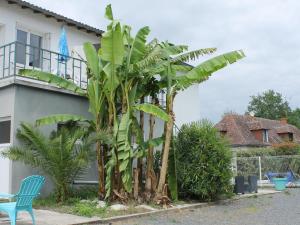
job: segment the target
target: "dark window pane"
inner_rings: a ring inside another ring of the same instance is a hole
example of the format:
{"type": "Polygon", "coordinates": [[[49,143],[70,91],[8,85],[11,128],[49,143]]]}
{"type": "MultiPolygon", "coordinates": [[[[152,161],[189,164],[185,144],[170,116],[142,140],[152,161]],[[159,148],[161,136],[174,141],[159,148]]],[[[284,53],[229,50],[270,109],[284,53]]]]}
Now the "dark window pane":
{"type": "Polygon", "coordinates": [[[10,143],[10,133],[11,121],[0,121],[0,144],[9,143],[10,143]]]}
{"type": "Polygon", "coordinates": [[[27,36],[27,32],[21,31],[22,30],[17,30],[17,41],[18,43],[16,45],[16,61],[17,63],[25,65],[26,63],[26,50],[27,36]]]}
{"type": "Polygon", "coordinates": [[[41,46],[42,38],[39,36],[32,34],[30,34],[30,58],[29,65],[35,67],[40,67],[40,56],[41,46]]]}

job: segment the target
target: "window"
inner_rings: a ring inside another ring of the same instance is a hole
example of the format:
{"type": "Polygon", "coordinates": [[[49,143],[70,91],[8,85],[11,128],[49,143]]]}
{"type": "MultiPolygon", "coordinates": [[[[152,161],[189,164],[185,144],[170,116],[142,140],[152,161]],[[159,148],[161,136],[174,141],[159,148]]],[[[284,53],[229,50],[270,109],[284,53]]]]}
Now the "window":
{"type": "Polygon", "coordinates": [[[0,144],[5,144],[10,143],[10,137],[11,125],[11,121],[9,120],[5,121],[0,121],[0,144]]]}
{"type": "Polygon", "coordinates": [[[17,42],[18,42],[16,46],[16,63],[24,64],[25,66],[26,62],[26,52],[27,36],[27,32],[25,32],[21,30],[17,30],[17,42]]]}
{"type": "Polygon", "coordinates": [[[27,61],[29,62],[28,65],[34,67],[40,67],[40,63],[41,59],[40,60],[41,55],[40,50],[42,46],[42,37],[22,30],[17,29],[17,42],[18,42],[16,46],[16,63],[27,65],[27,61]],[[28,51],[26,45],[29,45],[29,52],[26,51],[28,51]],[[29,59],[27,59],[27,55],[29,55],[29,59]]]}
{"type": "Polygon", "coordinates": [[[263,132],[263,142],[269,142],[268,134],[268,130],[264,129],[263,132]]]}
{"type": "Polygon", "coordinates": [[[288,133],[288,137],[290,142],[293,142],[293,133],[288,133]]]}

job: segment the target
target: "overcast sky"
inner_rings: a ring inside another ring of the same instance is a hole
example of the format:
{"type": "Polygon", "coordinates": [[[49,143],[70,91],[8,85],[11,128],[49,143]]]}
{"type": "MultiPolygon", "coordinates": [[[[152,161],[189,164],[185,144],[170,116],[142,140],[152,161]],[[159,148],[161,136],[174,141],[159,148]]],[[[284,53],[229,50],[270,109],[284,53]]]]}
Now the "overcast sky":
{"type": "Polygon", "coordinates": [[[105,7],[108,3],[112,4],[115,16],[123,22],[137,29],[148,24],[151,29],[151,37],[156,37],[161,40],[168,40],[177,44],[187,44],[192,49],[211,47],[218,47],[218,53],[223,53],[232,50],[243,49],[247,58],[214,74],[209,80],[199,86],[199,100],[201,104],[201,117],[217,122],[225,111],[244,113],[251,96],[269,89],[273,89],[283,94],[290,103],[292,108],[300,107],[300,1],[296,0],[171,0],[153,0],[149,1],[135,0],[53,0],[49,1],[43,0],[28,0],[28,1],[63,15],[99,28],[104,29],[107,23],[103,16],[105,7]]]}

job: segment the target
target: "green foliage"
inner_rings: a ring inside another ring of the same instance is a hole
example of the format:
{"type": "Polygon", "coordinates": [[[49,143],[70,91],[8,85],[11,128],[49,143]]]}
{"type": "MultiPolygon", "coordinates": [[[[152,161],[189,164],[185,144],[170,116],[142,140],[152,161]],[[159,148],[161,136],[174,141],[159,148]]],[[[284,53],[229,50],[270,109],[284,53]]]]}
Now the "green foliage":
{"type": "Polygon", "coordinates": [[[152,104],[146,103],[142,104],[138,104],[134,106],[135,109],[151,114],[165,121],[168,121],[170,119],[167,113],[162,109],[152,104]]]}
{"type": "Polygon", "coordinates": [[[91,148],[92,142],[90,142],[86,132],[84,129],[78,128],[72,130],[62,129],[57,132],[53,132],[50,137],[44,136],[39,130],[28,124],[23,123],[17,133],[18,139],[22,142],[22,146],[12,146],[8,151],[3,152],[3,156],[7,157],[12,160],[24,162],[26,164],[39,169],[46,174],[50,176],[56,188],[56,196],[58,201],[63,201],[68,198],[69,184],[73,182],[74,179],[81,175],[83,175],[88,165],[92,155],[92,151],[91,148]]]}
{"type": "Polygon", "coordinates": [[[265,156],[275,156],[276,154],[276,153],[274,149],[270,147],[271,148],[249,148],[240,150],[236,150],[236,156],[239,157],[248,157],[265,156]]]}
{"type": "Polygon", "coordinates": [[[88,120],[83,117],[78,115],[60,114],[54,114],[56,115],[52,115],[45,117],[41,118],[37,120],[36,121],[36,126],[41,126],[54,124],[70,122],[70,121],[75,122],[79,122],[79,121],[83,122],[87,122],[88,120]]]}
{"type": "Polygon", "coordinates": [[[285,101],[281,94],[272,90],[268,90],[268,91],[261,93],[263,94],[259,94],[256,96],[251,96],[251,101],[249,102],[248,109],[248,113],[249,113],[253,112],[256,117],[260,117],[264,118],[277,120],[283,117],[287,117],[291,110],[287,101],[285,101]]]}
{"type": "Polygon", "coordinates": [[[276,156],[295,155],[300,155],[300,147],[298,144],[294,143],[286,142],[288,143],[284,143],[273,145],[272,147],[260,148],[247,148],[249,149],[236,150],[236,156],[239,157],[245,157],[272,156],[276,156]]]}
{"type": "Polygon", "coordinates": [[[176,142],[177,166],[179,193],[184,196],[189,196],[208,201],[214,200],[219,198],[223,195],[231,192],[231,187],[230,180],[232,175],[231,170],[231,151],[226,140],[222,138],[214,127],[212,123],[206,120],[198,122],[194,122],[190,124],[182,126],[178,135],[176,142]]]}
{"type": "Polygon", "coordinates": [[[300,145],[296,143],[290,142],[285,142],[283,143],[277,144],[272,146],[274,149],[276,153],[276,155],[299,155],[300,153],[300,145]]]}
{"type": "Polygon", "coordinates": [[[23,69],[19,71],[20,75],[29,77],[55,85],[66,90],[68,90],[83,96],[86,94],[85,91],[78,86],[74,83],[70,81],[56,75],[50,73],[39,71],[28,69],[23,69]]]}
{"type": "Polygon", "coordinates": [[[293,110],[292,111],[288,116],[288,123],[293,125],[297,127],[299,130],[300,128],[300,108],[295,108],[297,109],[293,110]]]}

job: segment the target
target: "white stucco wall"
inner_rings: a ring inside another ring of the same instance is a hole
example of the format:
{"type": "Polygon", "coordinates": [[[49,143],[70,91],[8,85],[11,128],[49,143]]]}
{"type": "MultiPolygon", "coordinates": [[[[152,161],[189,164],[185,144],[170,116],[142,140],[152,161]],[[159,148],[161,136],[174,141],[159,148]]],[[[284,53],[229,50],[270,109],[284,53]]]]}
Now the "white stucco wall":
{"type": "Polygon", "coordinates": [[[189,88],[183,91],[178,93],[175,98],[174,104],[175,122],[178,127],[181,127],[183,124],[199,120],[200,118],[200,111],[199,90],[199,85],[194,85],[189,88]]]}
{"type": "MultiPolygon", "coordinates": [[[[32,10],[28,9],[23,9],[19,6],[15,5],[10,5],[5,1],[0,1],[0,44],[6,43],[7,44],[16,41],[16,32],[17,28],[25,29],[31,32],[43,37],[43,48],[56,52],[58,52],[59,35],[60,35],[62,23],[61,22],[57,22],[55,18],[47,18],[41,14],[35,14],[32,10]]],[[[99,39],[96,35],[91,33],[89,34],[82,30],[78,30],[76,27],[65,26],[65,30],[66,29],[70,53],[72,49],[77,46],[82,46],[83,43],[89,41],[93,43],[99,43],[99,39]]]]}

